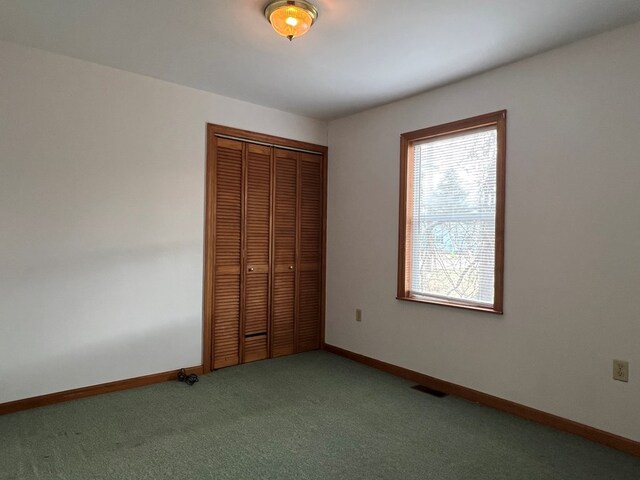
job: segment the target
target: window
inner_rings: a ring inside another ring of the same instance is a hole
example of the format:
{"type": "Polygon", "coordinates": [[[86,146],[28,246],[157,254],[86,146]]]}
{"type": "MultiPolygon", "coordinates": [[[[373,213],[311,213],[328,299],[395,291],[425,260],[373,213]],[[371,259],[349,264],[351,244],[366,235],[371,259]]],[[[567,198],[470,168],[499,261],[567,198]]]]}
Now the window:
{"type": "Polygon", "coordinates": [[[498,313],[502,313],[502,294],[503,278],[505,162],[506,140],[506,110],[407,133],[401,135],[401,164],[398,285],[397,299],[446,305],[498,313]]]}

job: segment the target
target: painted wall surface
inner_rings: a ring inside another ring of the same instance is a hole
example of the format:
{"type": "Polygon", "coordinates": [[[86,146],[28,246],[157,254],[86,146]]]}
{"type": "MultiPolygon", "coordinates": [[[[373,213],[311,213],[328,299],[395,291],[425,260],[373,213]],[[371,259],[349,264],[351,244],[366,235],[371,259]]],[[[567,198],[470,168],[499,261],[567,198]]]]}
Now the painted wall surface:
{"type": "Polygon", "coordinates": [[[640,24],[635,24],[412,98],[329,123],[328,265],[326,342],[331,344],[640,441],[640,418],[637,411],[640,392],[640,217],[638,207],[640,203],[640,24]],[[504,316],[396,300],[399,157],[399,137],[401,133],[507,108],[506,242],[504,316]],[[630,383],[612,381],[613,358],[630,361],[630,383]],[[355,322],[355,308],[363,308],[363,323],[355,322]]]}
{"type": "Polygon", "coordinates": [[[215,123],[326,145],[327,127],[326,123],[183,87],[110,68],[0,42],[0,403],[12,400],[201,364],[203,237],[206,122],[215,123]]]}

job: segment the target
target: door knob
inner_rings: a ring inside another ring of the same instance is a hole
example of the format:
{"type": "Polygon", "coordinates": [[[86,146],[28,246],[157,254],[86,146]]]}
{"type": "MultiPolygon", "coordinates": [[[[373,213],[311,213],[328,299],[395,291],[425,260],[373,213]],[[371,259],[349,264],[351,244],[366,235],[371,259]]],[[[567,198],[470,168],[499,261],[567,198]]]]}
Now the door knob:
{"type": "Polygon", "coordinates": [[[254,271],[254,267],[249,267],[248,270],[249,272],[253,272],[254,271]]]}
{"type": "Polygon", "coordinates": [[[293,270],[294,267],[292,266],[287,267],[290,269],[288,270],[293,270]]]}

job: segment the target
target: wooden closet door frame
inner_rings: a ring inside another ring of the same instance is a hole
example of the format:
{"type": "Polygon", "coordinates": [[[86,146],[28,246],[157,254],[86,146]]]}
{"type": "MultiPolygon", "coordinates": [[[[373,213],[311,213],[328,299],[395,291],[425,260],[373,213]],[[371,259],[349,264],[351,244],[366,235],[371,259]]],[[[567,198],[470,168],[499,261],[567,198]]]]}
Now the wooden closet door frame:
{"type": "Polygon", "coordinates": [[[204,264],[203,275],[203,342],[202,361],[205,373],[213,370],[212,354],[213,322],[214,300],[213,296],[214,278],[214,253],[215,214],[216,203],[215,192],[215,137],[229,138],[254,143],[318,154],[322,156],[322,249],[320,299],[320,346],[324,346],[325,326],[326,264],[327,182],[327,147],[323,146],[245,130],[213,124],[207,124],[207,146],[205,196],[204,264]]]}

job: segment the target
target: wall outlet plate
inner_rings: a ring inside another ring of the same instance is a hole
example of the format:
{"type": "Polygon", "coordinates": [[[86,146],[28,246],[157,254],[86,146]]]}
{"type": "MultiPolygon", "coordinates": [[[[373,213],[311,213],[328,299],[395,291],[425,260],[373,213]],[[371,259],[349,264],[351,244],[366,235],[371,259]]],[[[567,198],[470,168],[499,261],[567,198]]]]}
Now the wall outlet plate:
{"type": "Polygon", "coordinates": [[[356,320],[357,322],[361,322],[362,320],[362,310],[360,309],[356,309],[356,320]]]}
{"type": "Polygon", "coordinates": [[[618,360],[613,360],[613,379],[624,382],[629,382],[629,365],[628,361],[618,360]]]}

